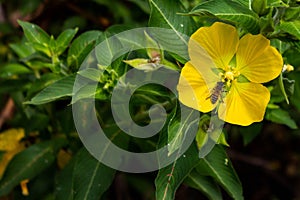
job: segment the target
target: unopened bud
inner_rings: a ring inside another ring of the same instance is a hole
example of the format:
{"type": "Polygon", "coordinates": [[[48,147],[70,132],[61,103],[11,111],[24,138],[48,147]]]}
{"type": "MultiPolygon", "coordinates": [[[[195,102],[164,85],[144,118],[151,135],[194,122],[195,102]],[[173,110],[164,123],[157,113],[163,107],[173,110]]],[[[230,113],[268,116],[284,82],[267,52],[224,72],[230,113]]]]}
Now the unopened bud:
{"type": "Polygon", "coordinates": [[[252,0],[251,6],[253,11],[257,13],[259,16],[263,16],[267,14],[269,11],[270,10],[267,5],[267,0],[252,0]]]}

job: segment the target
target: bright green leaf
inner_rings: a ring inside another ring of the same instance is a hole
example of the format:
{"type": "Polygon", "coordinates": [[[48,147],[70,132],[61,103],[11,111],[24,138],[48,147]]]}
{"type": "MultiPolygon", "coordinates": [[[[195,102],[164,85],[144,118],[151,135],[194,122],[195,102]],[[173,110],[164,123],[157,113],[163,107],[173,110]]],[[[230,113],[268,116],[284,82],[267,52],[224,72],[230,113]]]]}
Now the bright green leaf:
{"type": "Polygon", "coordinates": [[[25,35],[28,41],[32,43],[37,43],[42,45],[47,46],[50,39],[50,36],[42,29],[38,26],[34,24],[27,22],[18,20],[18,22],[23,29],[25,35]]]}
{"type": "Polygon", "coordinates": [[[300,40],[300,20],[296,20],[298,21],[293,21],[289,22],[281,21],[280,25],[276,27],[276,30],[283,32],[288,33],[294,36],[299,40],[300,40]]]}
{"type": "Polygon", "coordinates": [[[299,6],[297,7],[290,7],[285,10],[284,17],[283,16],[284,20],[289,21],[296,20],[300,20],[300,8],[299,6]]]}
{"type": "Polygon", "coordinates": [[[273,7],[288,7],[289,5],[284,2],[285,1],[279,0],[267,0],[268,6],[273,7]]]}
{"type": "Polygon", "coordinates": [[[49,56],[51,55],[49,48],[50,36],[42,29],[38,26],[34,24],[27,22],[18,20],[18,22],[23,29],[25,35],[27,39],[36,50],[44,53],[49,56]]]}

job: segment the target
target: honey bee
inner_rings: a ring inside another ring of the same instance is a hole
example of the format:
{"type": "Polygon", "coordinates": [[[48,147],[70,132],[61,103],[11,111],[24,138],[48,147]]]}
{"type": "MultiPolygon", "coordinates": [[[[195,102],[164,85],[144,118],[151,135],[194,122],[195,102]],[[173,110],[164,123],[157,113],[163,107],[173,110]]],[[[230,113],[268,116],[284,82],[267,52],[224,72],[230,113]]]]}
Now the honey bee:
{"type": "Polygon", "coordinates": [[[205,99],[209,99],[210,98],[211,103],[214,104],[215,104],[218,100],[220,97],[222,101],[222,93],[224,90],[223,91],[224,87],[224,82],[220,81],[218,82],[217,82],[216,86],[212,89],[211,94],[210,96],[205,99]]]}

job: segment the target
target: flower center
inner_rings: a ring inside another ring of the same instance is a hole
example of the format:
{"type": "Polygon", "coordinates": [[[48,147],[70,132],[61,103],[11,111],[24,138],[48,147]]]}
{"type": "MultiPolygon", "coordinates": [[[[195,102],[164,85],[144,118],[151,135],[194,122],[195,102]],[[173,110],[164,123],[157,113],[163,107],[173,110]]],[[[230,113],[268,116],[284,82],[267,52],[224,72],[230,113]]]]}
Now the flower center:
{"type": "Polygon", "coordinates": [[[240,74],[240,72],[236,71],[234,67],[228,66],[225,71],[226,72],[220,73],[220,78],[221,76],[222,82],[223,82],[228,86],[226,87],[230,87],[233,80],[234,81],[240,74]]]}

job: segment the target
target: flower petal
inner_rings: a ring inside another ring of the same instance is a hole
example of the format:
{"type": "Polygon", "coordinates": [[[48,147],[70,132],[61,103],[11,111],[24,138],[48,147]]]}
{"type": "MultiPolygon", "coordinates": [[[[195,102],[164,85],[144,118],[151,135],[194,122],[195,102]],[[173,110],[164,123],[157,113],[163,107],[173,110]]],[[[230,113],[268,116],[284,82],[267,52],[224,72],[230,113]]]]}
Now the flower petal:
{"type": "Polygon", "coordinates": [[[259,83],[264,83],[274,79],[279,75],[282,69],[283,65],[283,60],[281,55],[274,47],[270,46],[270,41],[262,35],[254,35],[248,34],[241,38],[237,52],[236,58],[237,64],[237,70],[248,79],[252,82],[259,83]]]}
{"type": "Polygon", "coordinates": [[[264,116],[265,110],[270,99],[270,93],[267,88],[262,85],[263,84],[249,82],[245,83],[239,83],[235,81],[232,85],[229,92],[224,99],[224,103],[220,104],[218,111],[219,118],[227,122],[244,126],[247,126],[254,122],[258,122],[263,120],[264,116]]]}
{"type": "Polygon", "coordinates": [[[224,23],[216,22],[212,26],[208,27],[202,27],[197,30],[191,37],[189,43],[189,55],[192,61],[199,59],[201,59],[201,55],[197,54],[196,46],[202,47],[209,55],[214,62],[217,67],[225,70],[236,52],[238,45],[239,37],[236,29],[232,26],[224,23]]]}
{"type": "Polygon", "coordinates": [[[218,81],[218,76],[212,73],[211,79],[210,82],[206,82],[201,72],[189,62],[187,62],[183,68],[181,72],[180,78],[178,83],[177,88],[179,95],[179,100],[185,105],[189,107],[193,108],[202,112],[208,112],[214,109],[216,105],[213,105],[210,100],[210,96],[211,96],[210,92],[216,83],[217,79],[218,81]]]}

